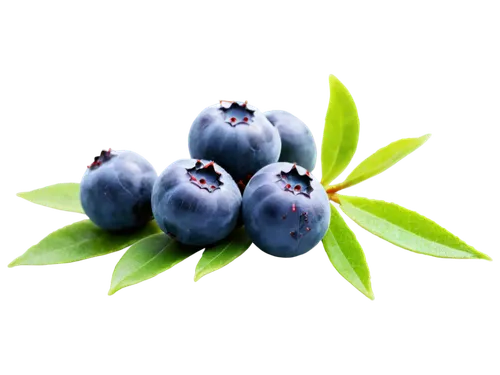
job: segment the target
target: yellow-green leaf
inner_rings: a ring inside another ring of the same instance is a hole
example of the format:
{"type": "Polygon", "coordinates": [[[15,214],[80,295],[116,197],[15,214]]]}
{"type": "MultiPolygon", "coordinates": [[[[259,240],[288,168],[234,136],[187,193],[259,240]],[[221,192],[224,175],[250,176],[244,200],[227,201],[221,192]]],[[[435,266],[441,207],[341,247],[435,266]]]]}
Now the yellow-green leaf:
{"type": "Polygon", "coordinates": [[[230,263],[240,256],[251,246],[252,242],[242,226],[234,231],[231,235],[214,246],[206,249],[197,265],[195,273],[195,281],[198,281],[202,277],[223,267],[230,263]]]}
{"type": "Polygon", "coordinates": [[[113,273],[110,289],[108,293],[110,295],[125,287],[133,285],[151,278],[167,270],[201,249],[200,248],[181,244],[179,242],[163,233],[159,233],[146,238],[142,240],[130,247],[117,264],[113,273]]]}
{"type": "Polygon", "coordinates": [[[346,87],[334,76],[330,75],[329,79],[330,87],[330,99],[325,121],[321,158],[322,162],[322,184],[325,186],[341,174],[348,165],[352,158],[356,150],[359,136],[359,120],[357,110],[354,101],[346,87]]]}
{"type": "Polygon", "coordinates": [[[332,204],[331,207],[331,217],[329,229],[323,239],[324,248],[331,262],[338,272],[349,282],[367,297],[373,300],[374,296],[371,285],[369,270],[364,253],[354,234],[347,225],[338,211],[332,204]]]}
{"type": "Polygon", "coordinates": [[[9,267],[24,265],[42,265],[68,263],[82,260],[115,252],[129,246],[143,238],[160,231],[156,223],[151,222],[139,230],[125,233],[111,233],[103,230],[94,225],[90,220],[84,220],[65,227],[50,234],[39,243],[29,249],[22,255],[9,264],[9,267]]]}
{"type": "Polygon", "coordinates": [[[405,249],[415,252],[436,257],[463,259],[481,259],[492,260],[486,255],[476,250],[431,220],[417,213],[392,203],[364,198],[339,195],[340,206],[345,213],[359,225],[377,236],[405,249]]]}
{"type": "Polygon", "coordinates": [[[17,193],[18,196],[31,202],[48,207],[60,210],[80,213],[84,213],[83,209],[80,202],[80,185],[77,183],[60,183],[28,192],[17,193]]]}
{"type": "Polygon", "coordinates": [[[344,188],[357,184],[381,173],[389,168],[424,144],[430,137],[430,135],[426,135],[419,138],[411,138],[398,140],[379,150],[366,159],[359,165],[353,171],[341,185],[344,188]]]}

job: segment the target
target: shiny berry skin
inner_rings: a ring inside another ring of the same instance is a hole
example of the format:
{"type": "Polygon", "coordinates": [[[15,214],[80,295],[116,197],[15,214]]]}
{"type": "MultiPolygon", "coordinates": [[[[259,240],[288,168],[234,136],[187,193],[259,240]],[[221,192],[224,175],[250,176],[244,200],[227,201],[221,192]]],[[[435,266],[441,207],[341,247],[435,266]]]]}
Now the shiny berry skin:
{"type": "Polygon", "coordinates": [[[213,244],[223,239],[232,232],[236,225],[240,212],[242,197],[237,185],[229,174],[222,168],[213,162],[202,160],[190,159],[186,160],[180,160],[172,164],[160,175],[153,188],[152,201],[153,214],[160,228],[166,233],[176,238],[179,242],[189,245],[205,246],[213,244]]]}
{"type": "Polygon", "coordinates": [[[100,156],[96,157],[83,176],[80,186],[80,198],[83,209],[92,222],[103,229],[111,231],[120,231],[138,228],[144,225],[152,219],[151,200],[152,189],[157,175],[151,164],[141,156],[131,151],[115,151],[109,150],[101,152],[100,156]]]}
{"type": "Polygon", "coordinates": [[[281,138],[282,146],[281,153],[279,159],[280,162],[287,162],[296,163],[310,171],[314,170],[316,164],[317,152],[316,145],[312,134],[306,124],[289,112],[278,110],[274,110],[263,113],[267,118],[278,130],[281,138]]]}
{"type": "Polygon", "coordinates": [[[269,254],[280,257],[294,257],[308,252],[322,240],[328,228],[330,219],[330,205],[328,197],[323,187],[308,171],[301,167],[290,163],[282,162],[266,166],[257,173],[250,181],[245,190],[243,197],[243,219],[246,230],[253,242],[263,251],[269,254]]]}
{"type": "Polygon", "coordinates": [[[248,182],[249,178],[264,166],[278,161],[281,150],[281,141],[278,131],[259,110],[249,105],[245,102],[236,102],[222,101],[218,104],[207,108],[200,113],[193,123],[189,135],[189,149],[191,157],[195,159],[202,159],[213,160],[229,172],[236,182],[248,182]]]}

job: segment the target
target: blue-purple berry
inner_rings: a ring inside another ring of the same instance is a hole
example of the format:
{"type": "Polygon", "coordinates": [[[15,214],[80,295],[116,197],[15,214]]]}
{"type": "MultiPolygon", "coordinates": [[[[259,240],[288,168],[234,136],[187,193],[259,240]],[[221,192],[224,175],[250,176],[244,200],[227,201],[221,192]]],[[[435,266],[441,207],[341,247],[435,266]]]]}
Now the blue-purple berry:
{"type": "Polygon", "coordinates": [[[113,231],[120,231],[138,228],[144,225],[152,219],[151,198],[152,191],[157,175],[152,165],[140,155],[130,151],[115,151],[110,150],[101,152],[88,167],[82,179],[80,187],[80,196],[83,209],[92,222],[103,229],[113,231]]]}
{"type": "Polygon", "coordinates": [[[289,163],[281,162],[266,166],[257,173],[250,181],[245,190],[243,197],[243,219],[246,230],[252,240],[260,249],[269,254],[280,257],[293,257],[306,253],[322,240],[328,228],[330,219],[330,205],[328,197],[323,187],[305,168],[289,163]]]}
{"type": "Polygon", "coordinates": [[[189,245],[205,246],[213,244],[227,237],[236,226],[240,212],[242,197],[237,185],[229,174],[221,167],[213,162],[202,160],[189,159],[187,160],[180,160],[170,165],[158,178],[153,188],[152,201],[153,214],[160,228],[166,233],[176,238],[179,242],[189,245]]]}
{"type": "Polygon", "coordinates": [[[264,113],[267,118],[277,129],[281,138],[282,147],[279,162],[287,162],[296,163],[310,171],[314,170],[316,164],[317,152],[315,141],[311,132],[305,123],[290,113],[282,110],[272,110],[264,113]]]}
{"type": "Polygon", "coordinates": [[[222,101],[218,104],[207,108],[200,113],[193,123],[189,135],[189,149],[191,157],[195,159],[202,159],[213,160],[229,172],[236,182],[248,182],[249,178],[264,166],[278,161],[281,150],[281,141],[278,131],[267,119],[262,112],[244,102],[234,102],[222,101]]]}

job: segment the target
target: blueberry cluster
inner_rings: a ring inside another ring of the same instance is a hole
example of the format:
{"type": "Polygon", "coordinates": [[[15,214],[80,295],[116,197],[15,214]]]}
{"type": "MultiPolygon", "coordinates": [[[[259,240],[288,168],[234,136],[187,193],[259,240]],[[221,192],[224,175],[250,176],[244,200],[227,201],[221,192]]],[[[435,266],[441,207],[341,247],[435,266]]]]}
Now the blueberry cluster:
{"type": "Polygon", "coordinates": [[[269,254],[282,257],[291,257],[306,253],[322,239],[328,228],[330,217],[329,199],[324,189],[311,173],[316,163],[316,147],[312,134],[306,125],[290,113],[283,111],[262,112],[245,102],[222,101],[202,111],[194,121],[189,134],[189,148],[191,159],[179,160],[172,164],[158,177],[152,165],[139,155],[130,151],[103,151],[88,167],[81,184],[81,201],[85,212],[94,223],[105,230],[122,231],[141,227],[154,218],[162,230],[182,243],[204,247],[214,244],[228,236],[237,226],[244,225],[248,234],[257,247],[269,254]]]}

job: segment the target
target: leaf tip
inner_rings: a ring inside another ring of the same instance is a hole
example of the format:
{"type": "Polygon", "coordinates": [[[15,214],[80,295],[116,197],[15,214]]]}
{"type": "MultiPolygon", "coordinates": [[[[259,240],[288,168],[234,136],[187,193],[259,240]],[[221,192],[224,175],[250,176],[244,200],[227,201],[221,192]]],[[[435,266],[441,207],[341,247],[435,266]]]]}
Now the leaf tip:
{"type": "Polygon", "coordinates": [[[342,82],[339,75],[338,74],[334,72],[330,72],[326,77],[326,82],[329,83],[327,82],[337,81],[342,82]]]}
{"type": "Polygon", "coordinates": [[[30,203],[26,201],[23,197],[23,195],[27,192],[23,191],[16,191],[14,194],[14,198],[16,198],[16,200],[21,201],[26,203],[30,203]]]}
{"type": "Polygon", "coordinates": [[[112,298],[118,294],[116,291],[116,288],[108,288],[104,293],[104,297],[111,298],[112,298]]]}
{"type": "Polygon", "coordinates": [[[199,283],[200,282],[202,278],[199,277],[197,273],[193,272],[193,274],[191,276],[191,280],[195,285],[199,283]]]}
{"type": "Polygon", "coordinates": [[[369,291],[365,294],[366,296],[367,297],[372,301],[376,300],[375,299],[375,297],[373,291],[369,290],[371,291],[369,291]]]}
{"type": "Polygon", "coordinates": [[[425,145],[430,142],[430,141],[432,138],[432,131],[428,130],[421,134],[421,136],[423,140],[423,144],[425,145]]]}
{"type": "Polygon", "coordinates": [[[114,294],[118,291],[122,289],[123,287],[120,281],[121,280],[114,280],[114,278],[113,277],[108,291],[108,295],[110,296],[114,294]]]}
{"type": "Polygon", "coordinates": [[[495,263],[495,258],[491,254],[486,251],[482,249],[478,249],[476,246],[475,253],[472,257],[468,259],[469,262],[473,262],[488,263],[488,264],[495,263]]]}
{"type": "Polygon", "coordinates": [[[10,261],[5,264],[4,263],[4,267],[8,269],[10,271],[15,270],[15,269],[20,267],[21,265],[17,263],[19,263],[19,256],[13,257],[10,261]]]}
{"type": "Polygon", "coordinates": [[[483,260],[487,263],[495,263],[496,260],[495,259],[491,254],[485,251],[483,254],[482,260],[483,260]]]}

